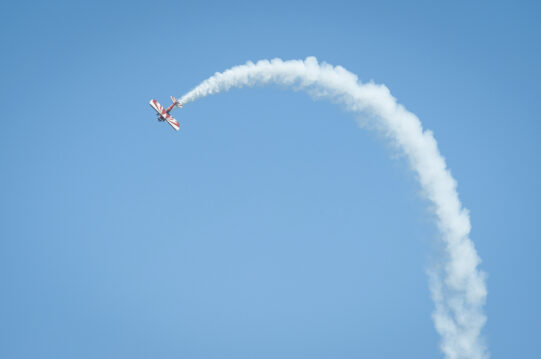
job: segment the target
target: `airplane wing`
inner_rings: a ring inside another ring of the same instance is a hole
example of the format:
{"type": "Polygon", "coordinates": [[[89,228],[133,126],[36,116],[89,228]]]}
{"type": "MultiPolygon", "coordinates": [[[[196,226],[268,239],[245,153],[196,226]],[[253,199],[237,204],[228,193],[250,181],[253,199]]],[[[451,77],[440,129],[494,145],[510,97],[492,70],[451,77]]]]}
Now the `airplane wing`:
{"type": "Polygon", "coordinates": [[[165,109],[155,100],[151,100],[150,103],[151,107],[153,107],[161,116],[164,112],[165,114],[165,109]]]}
{"type": "Polygon", "coordinates": [[[180,126],[177,120],[173,118],[173,117],[166,113],[164,116],[165,120],[172,126],[174,130],[178,131],[180,127],[180,126]]]}

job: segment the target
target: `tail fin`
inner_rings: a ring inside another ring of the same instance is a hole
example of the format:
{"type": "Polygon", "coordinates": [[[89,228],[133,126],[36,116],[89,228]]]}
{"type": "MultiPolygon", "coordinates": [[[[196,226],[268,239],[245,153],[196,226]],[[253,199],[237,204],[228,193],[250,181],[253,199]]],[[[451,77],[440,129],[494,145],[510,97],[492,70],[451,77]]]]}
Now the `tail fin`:
{"type": "Polygon", "coordinates": [[[178,107],[180,108],[182,107],[182,103],[177,99],[173,96],[171,96],[171,99],[174,104],[178,107]]]}

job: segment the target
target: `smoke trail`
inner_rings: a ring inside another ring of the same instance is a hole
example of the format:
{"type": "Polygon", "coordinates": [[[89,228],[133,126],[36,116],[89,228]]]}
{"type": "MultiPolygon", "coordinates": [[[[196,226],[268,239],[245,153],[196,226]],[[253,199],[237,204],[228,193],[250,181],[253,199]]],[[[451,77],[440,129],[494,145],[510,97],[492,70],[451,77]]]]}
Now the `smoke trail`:
{"type": "Polygon", "coordinates": [[[407,157],[411,167],[417,175],[424,193],[432,203],[445,250],[445,256],[442,267],[428,271],[431,293],[435,306],[433,317],[435,327],[442,337],[441,348],[447,359],[484,359],[489,357],[480,335],[486,320],[483,309],[487,294],[484,274],[478,268],[480,259],[469,236],[470,228],[469,214],[459,200],[455,181],[448,170],[431,131],[423,130],[420,120],[398,103],[386,86],[372,83],[363,84],[359,82],[357,76],[340,66],[334,67],[325,63],[319,64],[314,56],[303,60],[283,61],[279,59],[260,61],[234,67],[207,79],[181,98],[181,102],[187,103],[209,95],[229,90],[230,88],[272,83],[291,86],[298,90],[305,90],[314,96],[328,98],[345,106],[349,110],[376,118],[375,124],[407,157]]]}

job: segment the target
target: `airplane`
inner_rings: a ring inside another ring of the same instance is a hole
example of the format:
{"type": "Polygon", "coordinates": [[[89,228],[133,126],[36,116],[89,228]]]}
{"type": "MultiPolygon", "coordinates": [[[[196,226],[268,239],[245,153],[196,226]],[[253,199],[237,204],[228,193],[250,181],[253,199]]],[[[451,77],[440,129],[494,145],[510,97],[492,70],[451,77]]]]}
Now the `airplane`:
{"type": "Polygon", "coordinates": [[[165,121],[172,126],[174,130],[179,131],[180,125],[177,120],[175,120],[169,113],[175,106],[182,109],[182,103],[178,100],[175,97],[171,96],[172,103],[166,110],[154,99],[150,100],[150,105],[157,111],[158,115],[158,121],[165,121]]]}

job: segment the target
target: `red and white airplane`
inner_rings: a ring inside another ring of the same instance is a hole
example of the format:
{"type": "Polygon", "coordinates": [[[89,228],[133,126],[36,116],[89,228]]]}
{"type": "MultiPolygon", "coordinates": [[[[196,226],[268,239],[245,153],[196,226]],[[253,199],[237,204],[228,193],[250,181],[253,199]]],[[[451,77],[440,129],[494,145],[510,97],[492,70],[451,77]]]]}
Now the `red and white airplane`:
{"type": "Polygon", "coordinates": [[[172,104],[165,110],[156,100],[152,99],[149,104],[157,111],[158,115],[158,121],[166,121],[177,131],[179,130],[180,126],[177,120],[174,119],[169,113],[175,106],[181,108],[182,108],[182,103],[178,100],[175,97],[171,96],[172,104]]]}

